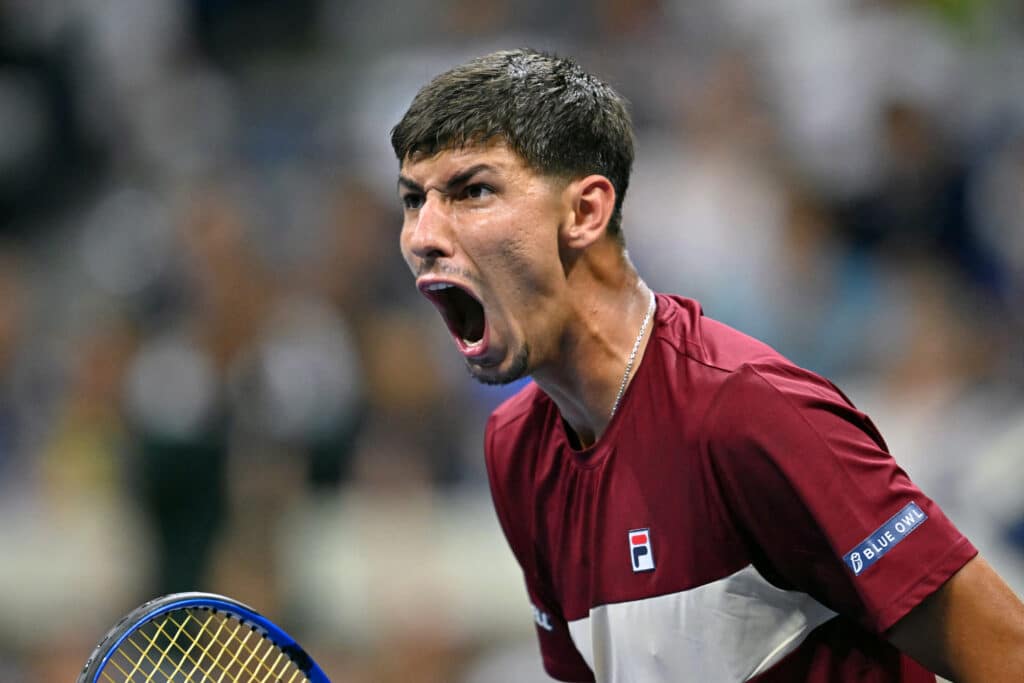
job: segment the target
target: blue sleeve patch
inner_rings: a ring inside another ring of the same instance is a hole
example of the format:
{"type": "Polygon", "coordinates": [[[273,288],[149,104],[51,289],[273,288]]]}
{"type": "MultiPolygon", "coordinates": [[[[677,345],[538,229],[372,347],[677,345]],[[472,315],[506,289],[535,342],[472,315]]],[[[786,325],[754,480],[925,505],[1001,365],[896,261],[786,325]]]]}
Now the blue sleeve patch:
{"type": "Polygon", "coordinates": [[[870,567],[923,523],[928,517],[916,503],[912,502],[908,504],[844,556],[844,561],[854,574],[858,576],[870,567]]]}

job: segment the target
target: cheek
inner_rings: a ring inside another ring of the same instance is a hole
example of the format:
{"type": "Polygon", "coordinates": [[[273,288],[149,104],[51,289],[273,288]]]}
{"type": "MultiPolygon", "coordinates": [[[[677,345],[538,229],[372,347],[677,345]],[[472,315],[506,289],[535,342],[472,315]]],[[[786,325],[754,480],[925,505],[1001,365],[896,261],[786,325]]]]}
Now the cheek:
{"type": "Polygon", "coordinates": [[[523,231],[512,232],[510,236],[500,244],[498,250],[499,256],[517,271],[526,271],[530,269],[535,259],[534,251],[535,247],[526,236],[523,231]]]}
{"type": "Polygon", "coordinates": [[[505,204],[498,210],[463,217],[460,234],[462,244],[477,273],[516,294],[522,296],[551,290],[553,279],[563,275],[558,254],[558,216],[546,205],[527,197],[516,207],[505,204]]]}
{"type": "Polygon", "coordinates": [[[555,280],[561,272],[557,257],[557,248],[554,242],[547,244],[535,231],[522,229],[510,232],[505,239],[494,245],[491,259],[494,263],[484,264],[486,272],[501,273],[512,291],[521,297],[534,295],[550,291],[555,280]]]}
{"type": "Polygon", "coordinates": [[[404,226],[403,227],[399,236],[399,249],[404,260],[411,270],[415,273],[415,257],[412,253],[411,249],[409,245],[408,232],[404,226]]]}
{"type": "Polygon", "coordinates": [[[494,272],[521,272],[529,263],[530,240],[527,229],[522,228],[524,223],[522,219],[497,216],[490,216],[474,221],[463,233],[463,245],[483,273],[494,272]]]}

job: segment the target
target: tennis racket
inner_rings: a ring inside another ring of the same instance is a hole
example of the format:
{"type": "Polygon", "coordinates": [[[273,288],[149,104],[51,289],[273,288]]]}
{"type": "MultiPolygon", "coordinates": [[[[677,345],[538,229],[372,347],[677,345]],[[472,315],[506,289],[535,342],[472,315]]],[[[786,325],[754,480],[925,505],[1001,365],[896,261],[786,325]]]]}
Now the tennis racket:
{"type": "Polygon", "coordinates": [[[143,604],[122,618],[101,640],[86,663],[76,683],[330,683],[329,679],[307,653],[277,625],[240,602],[217,594],[192,592],[167,595],[143,604]]]}

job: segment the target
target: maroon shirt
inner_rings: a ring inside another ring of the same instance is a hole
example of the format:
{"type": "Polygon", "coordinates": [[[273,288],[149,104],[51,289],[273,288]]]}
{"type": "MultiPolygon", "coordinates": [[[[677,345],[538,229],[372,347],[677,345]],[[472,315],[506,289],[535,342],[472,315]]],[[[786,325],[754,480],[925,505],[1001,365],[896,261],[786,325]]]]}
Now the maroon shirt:
{"type": "Polygon", "coordinates": [[[486,463],[499,520],[523,570],[536,621],[545,668],[555,678],[572,681],[840,682],[934,681],[934,677],[879,636],[971,559],[977,551],[895,463],[873,423],[827,380],[794,365],[764,344],[703,316],[695,301],[660,294],[652,334],[641,364],[606,432],[591,449],[574,450],[556,406],[534,383],[529,385],[493,413],[486,430],[486,463]]]}

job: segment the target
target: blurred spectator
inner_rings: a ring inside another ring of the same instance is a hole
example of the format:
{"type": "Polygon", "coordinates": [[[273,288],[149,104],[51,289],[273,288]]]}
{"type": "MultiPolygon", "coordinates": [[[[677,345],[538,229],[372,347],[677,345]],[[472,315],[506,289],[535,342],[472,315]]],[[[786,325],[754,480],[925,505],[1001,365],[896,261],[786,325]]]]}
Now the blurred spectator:
{"type": "MultiPolygon", "coordinates": [[[[1024,339],[1024,308],[1018,304],[1024,297],[1024,190],[1024,129],[1019,129],[1005,140],[1003,135],[997,136],[995,147],[974,179],[970,192],[970,205],[973,225],[977,227],[978,237],[985,252],[991,254],[996,269],[993,275],[1000,301],[1004,308],[1004,322],[1012,339],[1024,339]]],[[[1018,387],[1024,385],[1024,354],[1012,346],[1003,359],[1004,370],[1017,380],[1018,387]]]]}
{"type": "Polygon", "coordinates": [[[126,365],[134,352],[136,342],[134,329],[124,321],[115,319],[88,331],[89,337],[78,342],[78,357],[74,358],[62,404],[57,407],[48,441],[41,451],[44,483],[54,504],[58,505],[72,501],[77,497],[122,498],[125,485],[125,437],[120,398],[126,365]]]}
{"type": "Polygon", "coordinates": [[[370,318],[382,309],[409,306],[418,295],[413,288],[407,287],[407,267],[392,243],[381,236],[392,233],[400,220],[397,199],[378,188],[371,188],[358,178],[345,178],[326,201],[329,209],[323,237],[318,252],[311,258],[313,286],[324,293],[350,319],[360,321],[370,318]],[[383,193],[391,203],[386,203],[380,198],[383,193]]]}
{"type": "Polygon", "coordinates": [[[19,452],[23,446],[25,423],[22,390],[17,384],[17,366],[24,334],[25,296],[21,273],[21,265],[12,254],[4,253],[0,255],[0,476],[12,476],[10,470],[21,464],[19,452]]]}
{"type": "Polygon", "coordinates": [[[709,315],[735,326],[744,320],[751,334],[761,334],[776,311],[764,309],[763,293],[766,281],[771,281],[779,271],[784,207],[784,189],[775,157],[775,138],[767,122],[746,57],[738,53],[723,55],[706,76],[702,88],[686,101],[668,137],[654,136],[650,145],[639,144],[635,171],[624,206],[624,231],[630,253],[653,286],[665,291],[680,292],[701,301],[709,315]]]}
{"type": "Polygon", "coordinates": [[[128,376],[127,402],[141,499],[158,539],[158,566],[162,572],[154,587],[157,594],[193,589],[206,584],[213,546],[224,520],[228,490],[229,416],[222,384],[232,362],[251,342],[269,305],[267,286],[245,240],[245,229],[237,208],[213,189],[185,209],[180,227],[193,304],[181,312],[171,328],[144,342],[128,376]]]}
{"type": "Polygon", "coordinates": [[[368,427],[358,445],[354,478],[338,499],[311,500],[295,509],[279,532],[284,544],[285,581],[293,603],[303,608],[304,627],[314,636],[338,632],[347,661],[343,676],[350,670],[360,671],[367,681],[452,681],[468,656],[509,636],[522,637],[530,632],[529,607],[503,588],[519,582],[519,571],[507,549],[485,491],[479,489],[444,495],[432,484],[430,443],[424,443],[419,425],[403,427],[399,416],[383,414],[368,427]]]}
{"type": "Polygon", "coordinates": [[[0,130],[4,131],[0,147],[0,236],[30,236],[67,202],[91,187],[94,173],[103,166],[104,154],[102,146],[90,136],[84,121],[81,75],[74,61],[74,49],[69,34],[49,37],[32,22],[41,11],[28,7],[20,8],[30,16],[19,21],[15,6],[28,3],[6,3],[0,10],[0,18],[6,30],[0,30],[0,130]]]}
{"type": "Polygon", "coordinates": [[[967,169],[953,155],[953,151],[936,129],[936,125],[926,112],[907,103],[890,102],[883,111],[884,153],[881,172],[872,191],[856,202],[850,217],[850,239],[856,245],[910,254],[922,251],[933,253],[937,258],[954,263],[976,282],[995,287],[997,280],[991,257],[979,242],[970,222],[966,202],[967,169]]]}

